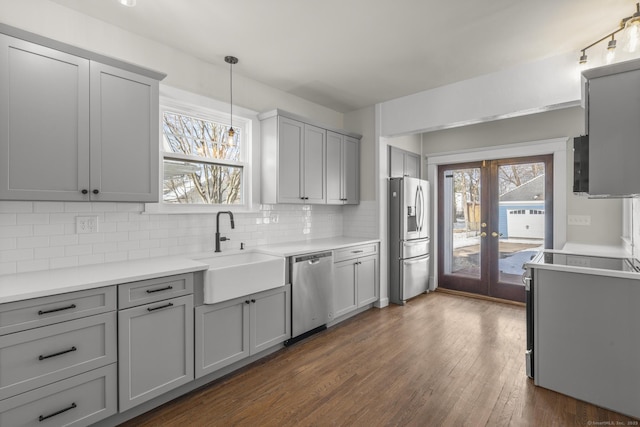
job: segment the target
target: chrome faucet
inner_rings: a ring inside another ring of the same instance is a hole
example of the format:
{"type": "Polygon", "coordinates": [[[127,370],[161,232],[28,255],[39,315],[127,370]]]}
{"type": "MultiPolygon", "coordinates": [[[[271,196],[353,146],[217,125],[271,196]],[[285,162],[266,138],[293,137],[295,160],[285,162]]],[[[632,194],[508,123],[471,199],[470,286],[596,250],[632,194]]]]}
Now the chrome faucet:
{"type": "Polygon", "coordinates": [[[219,211],[216,216],[216,222],[215,245],[215,252],[221,252],[220,245],[220,241],[227,241],[231,239],[225,237],[221,237],[219,231],[219,220],[220,214],[228,214],[230,218],[231,229],[235,228],[233,215],[231,211],[219,211]]]}

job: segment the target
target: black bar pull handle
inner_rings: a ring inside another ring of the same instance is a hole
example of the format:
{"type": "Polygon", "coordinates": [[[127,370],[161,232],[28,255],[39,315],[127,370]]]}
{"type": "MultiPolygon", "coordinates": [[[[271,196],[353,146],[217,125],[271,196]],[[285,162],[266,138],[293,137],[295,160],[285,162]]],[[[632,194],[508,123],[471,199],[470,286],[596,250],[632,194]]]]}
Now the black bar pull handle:
{"type": "Polygon", "coordinates": [[[173,306],[173,303],[168,303],[168,304],[161,306],[150,308],[152,307],[147,308],[147,309],[149,312],[166,308],[173,306]]]}
{"type": "Polygon", "coordinates": [[[77,351],[77,348],[74,346],[70,349],[58,352],[53,354],[47,355],[40,355],[38,359],[41,361],[46,359],[62,355],[68,353],[72,352],[77,351]]]}
{"type": "Polygon", "coordinates": [[[73,403],[68,407],[60,410],[54,413],[45,416],[41,415],[40,415],[38,419],[40,423],[41,422],[45,420],[61,414],[77,407],[78,406],[74,403],[73,403]]]}
{"type": "Polygon", "coordinates": [[[46,310],[45,311],[41,310],[38,311],[38,315],[42,315],[56,312],[66,310],[77,308],[75,304],[71,304],[71,305],[54,309],[46,310]]]}
{"type": "Polygon", "coordinates": [[[170,290],[174,288],[171,286],[167,286],[167,287],[155,289],[150,289],[145,291],[150,294],[153,293],[168,290],[170,290]]]}

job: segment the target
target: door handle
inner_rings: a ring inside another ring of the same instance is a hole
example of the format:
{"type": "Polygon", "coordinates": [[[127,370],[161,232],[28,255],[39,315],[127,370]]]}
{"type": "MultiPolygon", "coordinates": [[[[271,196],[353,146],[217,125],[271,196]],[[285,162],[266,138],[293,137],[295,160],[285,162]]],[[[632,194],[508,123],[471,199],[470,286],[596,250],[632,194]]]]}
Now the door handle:
{"type": "Polygon", "coordinates": [[[500,236],[500,237],[504,234],[502,233],[498,233],[494,231],[494,232],[491,233],[492,237],[496,237],[500,236]]]}
{"type": "Polygon", "coordinates": [[[483,238],[487,236],[487,233],[483,231],[483,232],[480,233],[480,237],[483,238]]]}

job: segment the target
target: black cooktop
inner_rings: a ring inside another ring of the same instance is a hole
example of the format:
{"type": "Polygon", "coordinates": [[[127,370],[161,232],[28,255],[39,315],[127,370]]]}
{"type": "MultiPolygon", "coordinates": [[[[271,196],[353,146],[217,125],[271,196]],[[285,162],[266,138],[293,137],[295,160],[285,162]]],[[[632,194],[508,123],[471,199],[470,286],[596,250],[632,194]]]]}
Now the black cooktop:
{"type": "Polygon", "coordinates": [[[549,264],[591,268],[623,271],[640,272],[640,262],[631,258],[622,258],[606,257],[582,255],[568,254],[562,253],[544,252],[542,259],[542,263],[549,264]]]}

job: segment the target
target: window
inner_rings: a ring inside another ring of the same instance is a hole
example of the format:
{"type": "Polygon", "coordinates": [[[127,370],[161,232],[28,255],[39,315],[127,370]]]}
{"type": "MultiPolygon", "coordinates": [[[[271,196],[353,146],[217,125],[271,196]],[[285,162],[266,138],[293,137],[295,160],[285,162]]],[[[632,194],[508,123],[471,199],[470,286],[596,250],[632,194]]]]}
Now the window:
{"type": "Polygon", "coordinates": [[[227,143],[228,126],[208,119],[195,117],[173,111],[164,111],[162,117],[164,166],[163,189],[163,202],[182,204],[205,204],[240,205],[244,202],[243,185],[242,138],[243,134],[242,130],[234,127],[235,133],[233,145],[227,143]]]}

